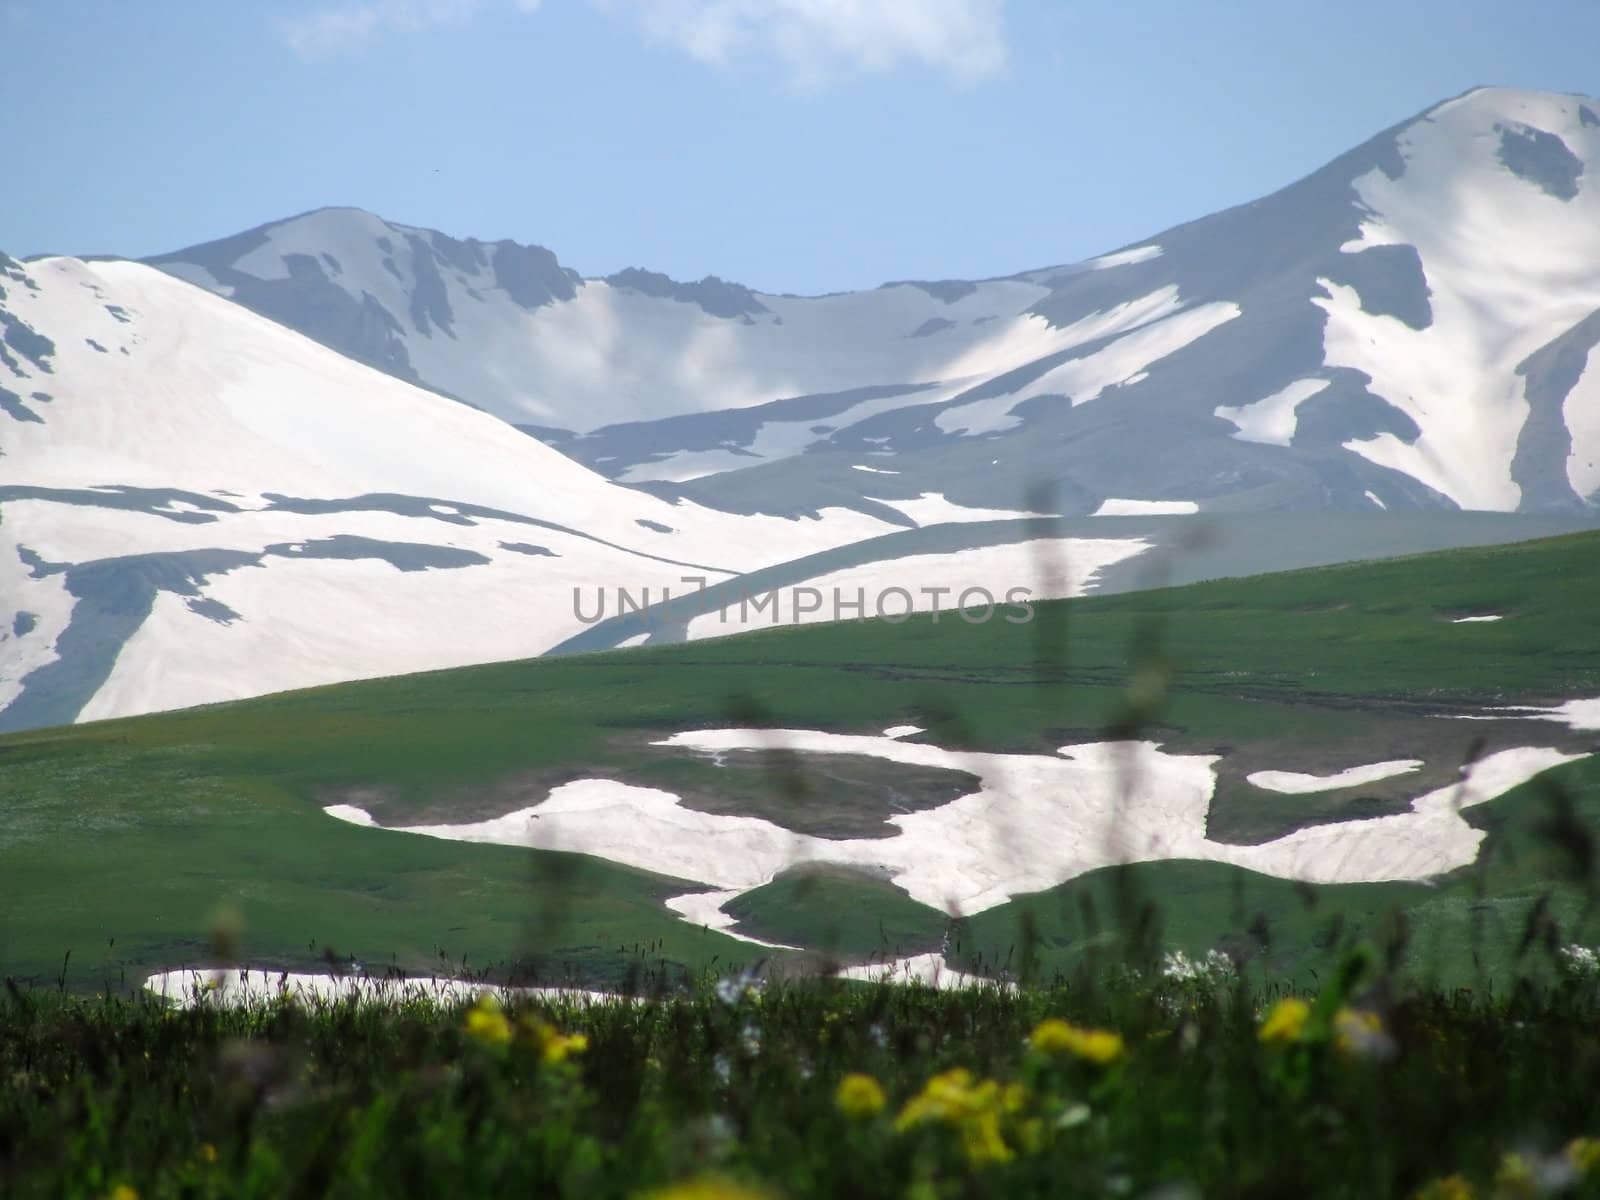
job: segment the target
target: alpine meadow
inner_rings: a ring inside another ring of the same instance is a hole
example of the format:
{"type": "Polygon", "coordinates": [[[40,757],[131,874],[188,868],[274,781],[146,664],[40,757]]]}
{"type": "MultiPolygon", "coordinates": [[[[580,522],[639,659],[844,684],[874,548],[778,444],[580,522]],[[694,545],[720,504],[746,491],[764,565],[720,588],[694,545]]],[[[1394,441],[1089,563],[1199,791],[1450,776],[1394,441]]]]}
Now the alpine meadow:
{"type": "Polygon", "coordinates": [[[0,217],[0,565],[0,1195],[21,1200],[502,1195],[667,1200],[1600,1196],[1600,99],[1577,93],[1600,20],[1548,0],[1514,32],[1480,4],[1337,24],[1248,0],[1223,15],[1010,1],[297,0],[278,11],[65,12],[28,0],[0,8],[3,110],[30,118],[0,217]],[[897,281],[803,296],[774,285],[845,264],[897,281]],[[1490,68],[1533,87],[1474,87],[1403,117],[1442,81],[1490,68]],[[644,244],[672,263],[707,255],[698,281],[606,258],[644,244]],[[902,279],[909,247],[937,274],[991,255],[1007,275],[902,279]],[[1283,65],[1302,56],[1319,75],[1373,74],[1337,99],[1283,65]],[[1290,178],[1321,167],[1232,208],[1246,180],[1290,178]],[[744,262],[770,277],[761,288],[722,277],[744,262]]]}

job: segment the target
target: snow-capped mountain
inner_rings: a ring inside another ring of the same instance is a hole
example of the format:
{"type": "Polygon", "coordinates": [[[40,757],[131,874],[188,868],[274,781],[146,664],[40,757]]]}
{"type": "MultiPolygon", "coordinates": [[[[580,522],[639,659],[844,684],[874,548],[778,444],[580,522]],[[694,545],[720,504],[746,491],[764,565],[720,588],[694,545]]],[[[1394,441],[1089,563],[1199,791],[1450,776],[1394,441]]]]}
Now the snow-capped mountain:
{"type": "Polygon", "coordinates": [[[383,375],[218,297],[141,264],[50,259],[23,264],[0,258],[0,618],[0,730],[173,707],[346,679],[535,655],[582,631],[572,589],[684,590],[685,575],[715,583],[764,565],[894,530],[894,526],[856,512],[832,509],[804,519],[739,516],[659,498],[612,483],[491,416],[383,375]]]}
{"type": "Polygon", "coordinates": [[[360,360],[536,431],[567,453],[611,477],[732,509],[788,513],[936,494],[969,507],[1025,508],[1024,489],[1065,513],[1091,513],[1113,498],[1192,503],[1200,508],[1584,510],[1600,493],[1600,367],[1590,361],[1600,328],[1600,101],[1482,88],[1393,128],[1282,191],[1087,262],[978,282],[894,283],[872,291],[816,297],[770,296],[713,278],[686,285],[641,270],[584,280],[541,247],[459,240],[346,209],[324,210],[150,261],[360,360]]]}
{"type": "Polygon", "coordinates": [[[801,595],[902,593],[918,609],[973,587],[1057,595],[1149,585],[1151,549],[1190,542],[1181,514],[1212,510],[1240,523],[1233,544],[1189,570],[1193,579],[1558,532],[1577,520],[1459,517],[1450,528],[1386,509],[1535,511],[1592,520],[1600,498],[1600,102],[1484,89],[1436,107],[1278,193],[1087,262],[978,282],[905,283],[811,299],[758,293],[712,278],[685,285],[640,270],[583,280],[541,248],[458,240],[333,208],[152,261],[0,258],[0,730],[148,711],[340,680],[850,615],[801,595]],[[665,626],[593,605],[620,588],[663,607],[665,626]],[[766,588],[787,589],[768,613],[728,604],[766,588]]]}

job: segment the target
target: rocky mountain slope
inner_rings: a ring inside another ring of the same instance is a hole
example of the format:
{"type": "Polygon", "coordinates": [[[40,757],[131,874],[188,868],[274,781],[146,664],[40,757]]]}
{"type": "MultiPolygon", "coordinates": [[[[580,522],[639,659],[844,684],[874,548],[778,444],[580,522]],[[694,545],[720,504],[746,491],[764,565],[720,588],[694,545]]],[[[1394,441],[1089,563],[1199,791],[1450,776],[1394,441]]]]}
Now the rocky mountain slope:
{"type": "Polygon", "coordinates": [[[1205,509],[1438,509],[1575,512],[1594,507],[1600,484],[1600,369],[1589,361],[1600,334],[1600,100],[1481,88],[1394,127],[1282,191],[1086,262],[999,279],[888,284],[872,291],[813,297],[768,295],[711,277],[688,285],[640,270],[585,280],[540,247],[461,240],[350,210],[323,210],[151,261],[356,358],[522,425],[604,474],[733,509],[789,513],[937,493],[963,505],[1019,509],[1029,495],[1063,513],[1094,513],[1109,499],[1179,502],[1205,509]]]}

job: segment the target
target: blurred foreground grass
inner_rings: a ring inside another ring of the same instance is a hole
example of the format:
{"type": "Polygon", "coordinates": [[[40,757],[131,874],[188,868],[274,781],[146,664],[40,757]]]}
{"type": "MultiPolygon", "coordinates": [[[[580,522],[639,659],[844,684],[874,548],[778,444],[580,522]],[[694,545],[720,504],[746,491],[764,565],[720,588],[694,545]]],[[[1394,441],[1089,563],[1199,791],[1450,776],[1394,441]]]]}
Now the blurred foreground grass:
{"type": "Polygon", "coordinates": [[[430,1196],[745,1197],[1424,1196],[1600,1195],[1600,1062],[1600,987],[1582,962],[1557,987],[1516,987],[1503,994],[1407,987],[1382,973],[1376,955],[1355,951],[1316,994],[1263,990],[1218,957],[1169,960],[1155,972],[1112,971],[1015,991],[810,982],[747,987],[738,982],[616,1003],[480,1001],[475,1007],[338,1002],[171,1009],[155,1000],[12,991],[0,1003],[0,1195],[12,1197],[430,1196]]]}

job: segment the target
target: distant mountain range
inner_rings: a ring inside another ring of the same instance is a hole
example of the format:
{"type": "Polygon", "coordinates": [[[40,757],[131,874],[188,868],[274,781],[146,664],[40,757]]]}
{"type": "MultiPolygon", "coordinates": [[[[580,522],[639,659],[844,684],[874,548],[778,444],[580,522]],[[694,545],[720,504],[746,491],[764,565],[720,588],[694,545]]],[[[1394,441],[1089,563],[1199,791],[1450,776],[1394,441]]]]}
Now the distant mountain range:
{"type": "Polygon", "coordinates": [[[0,729],[121,715],[339,680],[569,650],[728,632],[763,620],[712,620],[713,603],[756,586],[906,587],[925,608],[924,587],[1028,584],[1038,595],[1137,586],[1125,565],[1182,541],[1186,512],[1232,519],[1249,546],[1205,560],[1219,574],[1558,531],[1600,516],[1600,101],[1481,89],[1395,127],[1283,191],[1086,262],[982,281],[910,282],[813,298],[762,294],[715,278],[684,284],[638,269],[585,280],[543,248],[459,239],[330,208],[144,262],[0,257],[0,729]],[[619,589],[677,595],[666,627],[579,618],[573,598],[619,589]],[[685,596],[684,576],[705,580],[708,599],[685,596]],[[1525,514],[1519,520],[1460,517],[1459,510],[1525,514]],[[1059,551],[1072,570],[1038,566],[1059,551]]]}
{"type": "Polygon", "coordinates": [[[1089,261],[992,280],[891,283],[873,291],[807,298],[764,294],[714,278],[683,284],[640,269],[584,280],[543,247],[461,240],[347,209],[327,209],[148,261],[359,360],[525,427],[602,473],[626,482],[663,481],[719,506],[787,513],[934,491],[965,505],[1019,508],[1022,487],[1046,488],[1062,513],[1092,513],[1109,497],[1195,502],[1203,509],[1466,509],[1549,512],[1595,507],[1600,486],[1600,371],[1586,364],[1600,333],[1600,100],[1482,88],[1393,127],[1285,190],[1089,261]],[[893,456],[893,475],[851,471],[860,460],[893,456]]]}

